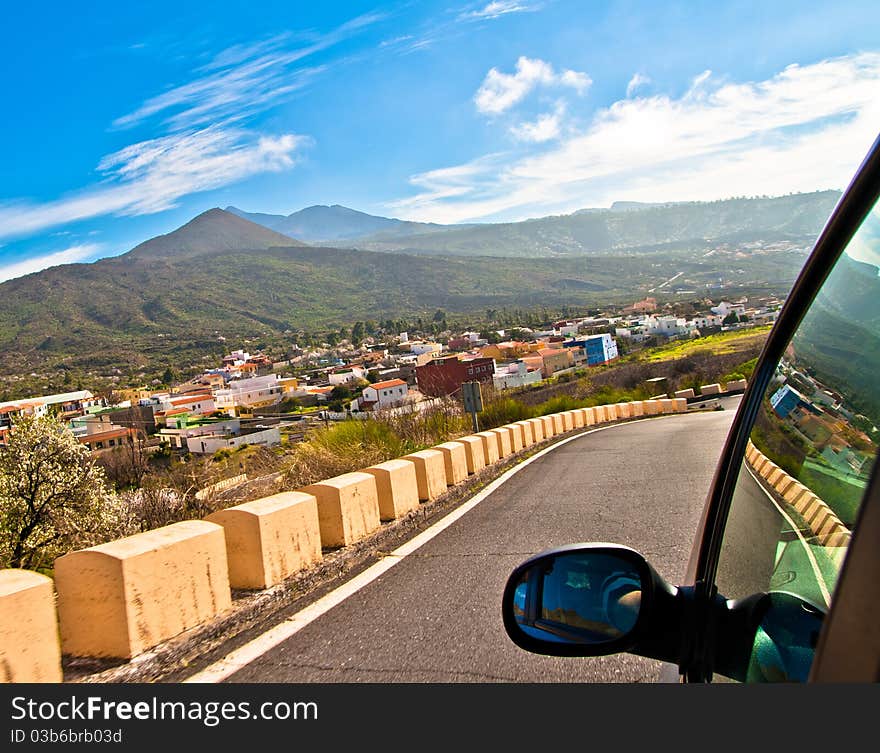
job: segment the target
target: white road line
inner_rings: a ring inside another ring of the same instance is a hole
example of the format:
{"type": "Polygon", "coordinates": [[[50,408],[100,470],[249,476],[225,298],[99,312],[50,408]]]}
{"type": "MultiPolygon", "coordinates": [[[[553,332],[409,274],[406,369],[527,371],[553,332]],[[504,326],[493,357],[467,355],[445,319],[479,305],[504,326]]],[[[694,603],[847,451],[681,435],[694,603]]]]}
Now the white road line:
{"type": "Polygon", "coordinates": [[[831,597],[826,583],[811,548],[801,533],[799,528],[780,505],[776,501],[759,481],[755,474],[749,466],[745,465],[746,469],[753,478],[758,487],[761,489],[783,518],[787,521],[800,540],[814,573],[818,585],[822,594],[826,607],[830,606],[831,597]]]}
{"type": "Polygon", "coordinates": [[[183,683],[216,683],[222,681],[294,635],[299,631],[387,572],[404,558],[431,540],[466,514],[518,472],[546,454],[569,442],[598,431],[652,419],[644,418],[622,424],[612,424],[580,433],[555,443],[509,469],[473,497],[440,520],[343,585],[322,597],[286,620],[230,653],[205,669],[185,679],[183,683]]]}

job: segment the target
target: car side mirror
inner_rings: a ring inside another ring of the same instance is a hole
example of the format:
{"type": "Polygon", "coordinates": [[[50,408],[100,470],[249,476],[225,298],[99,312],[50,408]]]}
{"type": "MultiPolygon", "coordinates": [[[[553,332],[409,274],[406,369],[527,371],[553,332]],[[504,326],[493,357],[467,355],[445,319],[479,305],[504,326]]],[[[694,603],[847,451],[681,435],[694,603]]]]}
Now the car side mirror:
{"type": "Polygon", "coordinates": [[[678,590],[665,582],[639,553],[627,547],[611,544],[579,544],[552,549],[530,558],[515,569],[507,581],[502,600],[502,616],[507,633],[515,644],[531,652],[559,656],[597,656],[629,651],[678,664],[680,649],[680,636],[675,626],[680,616],[678,590]]]}

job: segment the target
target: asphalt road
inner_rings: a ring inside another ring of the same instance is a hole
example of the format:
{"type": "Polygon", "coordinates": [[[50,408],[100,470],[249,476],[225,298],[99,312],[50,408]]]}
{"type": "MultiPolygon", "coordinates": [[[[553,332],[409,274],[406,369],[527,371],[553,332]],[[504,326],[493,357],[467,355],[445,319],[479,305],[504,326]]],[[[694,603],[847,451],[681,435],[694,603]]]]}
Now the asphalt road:
{"type": "Polygon", "coordinates": [[[674,416],[623,424],[583,435],[531,462],[455,523],[372,582],[228,678],[230,682],[369,683],[574,682],[656,682],[662,664],[631,655],[583,659],[546,657],[523,652],[508,640],[500,620],[500,596],[509,572],[523,559],[545,548],[580,541],[605,541],[625,544],[640,550],[663,576],[675,584],[684,575],[695,531],[720,451],[739,400],[725,400],[726,410],[674,416]]]}

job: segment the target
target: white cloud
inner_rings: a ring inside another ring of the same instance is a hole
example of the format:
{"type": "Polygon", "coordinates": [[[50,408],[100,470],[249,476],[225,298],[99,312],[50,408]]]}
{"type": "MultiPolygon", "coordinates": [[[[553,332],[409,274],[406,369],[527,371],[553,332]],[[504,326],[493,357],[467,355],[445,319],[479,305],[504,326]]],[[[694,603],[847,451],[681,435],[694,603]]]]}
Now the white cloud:
{"type": "Polygon", "coordinates": [[[296,152],[309,143],[308,137],[290,134],[273,137],[257,135],[238,129],[212,127],[190,132],[171,135],[134,144],[103,158],[97,167],[106,179],[97,186],[58,200],[37,205],[21,203],[0,205],[0,237],[19,236],[69,222],[110,214],[135,215],[154,213],[174,207],[180,198],[191,193],[213,189],[260,173],[284,170],[294,165],[296,152]]]}
{"type": "Polygon", "coordinates": [[[649,83],[650,83],[651,79],[643,74],[636,72],[628,83],[626,90],[626,95],[629,99],[636,90],[649,83]]]}
{"type": "Polygon", "coordinates": [[[507,110],[522,100],[533,90],[539,86],[562,86],[574,88],[578,93],[582,93],[593,81],[584,73],[568,70],[556,73],[551,64],[539,59],[531,59],[523,56],[518,59],[515,74],[506,74],[493,67],[488,73],[475,95],[474,99],[477,109],[484,114],[498,114],[507,110]]]}
{"type": "Polygon", "coordinates": [[[54,266],[79,262],[97,255],[101,248],[101,244],[83,244],[70,247],[66,249],[41,256],[31,258],[11,264],[4,265],[0,270],[0,282],[24,276],[54,266]]]}
{"type": "Polygon", "coordinates": [[[535,154],[510,153],[416,176],[412,184],[424,189],[426,176],[432,176],[425,191],[391,205],[400,217],[408,219],[454,222],[494,219],[519,219],[541,213],[572,211],[586,206],[605,206],[617,199],[652,201],[677,200],[711,200],[737,195],[774,194],[844,187],[876,136],[880,113],[880,53],[864,53],[801,66],[793,64],[768,80],[745,83],[716,83],[708,72],[701,74],[682,97],[657,96],[621,100],[598,112],[588,127],[535,154]],[[446,173],[456,175],[453,194],[446,196],[446,173]]]}
{"type": "Polygon", "coordinates": [[[460,13],[459,18],[463,20],[488,20],[495,19],[508,14],[538,10],[540,6],[518,2],[518,0],[494,0],[478,10],[460,13]]]}
{"type": "Polygon", "coordinates": [[[511,127],[510,131],[517,140],[526,142],[541,143],[557,138],[561,131],[561,122],[565,112],[565,103],[559,103],[553,112],[540,115],[535,121],[522,123],[516,126],[511,127]]]}
{"type": "Polygon", "coordinates": [[[360,16],[351,20],[304,46],[293,49],[284,49],[290,42],[289,34],[280,34],[257,43],[236,45],[219,53],[209,63],[195,70],[199,75],[192,80],[148,99],[133,111],[116,119],[113,124],[117,128],[130,128],[158,114],[165,114],[164,125],[173,130],[182,130],[214,123],[240,120],[281,101],[309,84],[316,75],[326,70],[326,66],[295,67],[300,61],[350,38],[364,28],[382,19],[385,15],[373,13],[360,16]]]}

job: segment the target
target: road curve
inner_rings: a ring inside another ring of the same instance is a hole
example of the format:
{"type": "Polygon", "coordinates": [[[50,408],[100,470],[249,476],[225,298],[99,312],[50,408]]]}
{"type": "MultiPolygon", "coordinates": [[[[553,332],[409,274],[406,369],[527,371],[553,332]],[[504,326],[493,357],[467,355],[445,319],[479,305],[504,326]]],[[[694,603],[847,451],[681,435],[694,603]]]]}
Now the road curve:
{"type": "Polygon", "coordinates": [[[738,401],[727,401],[727,410],[664,417],[623,424],[584,434],[529,463],[460,519],[375,580],[228,678],[229,682],[358,683],[539,682],[641,682],[658,680],[660,663],[630,655],[584,659],[566,659],[528,654],[512,644],[501,627],[500,596],[508,574],[521,560],[545,548],[578,541],[608,541],[630,545],[645,554],[661,575],[675,583],[683,576],[706,493],[738,401]]]}

